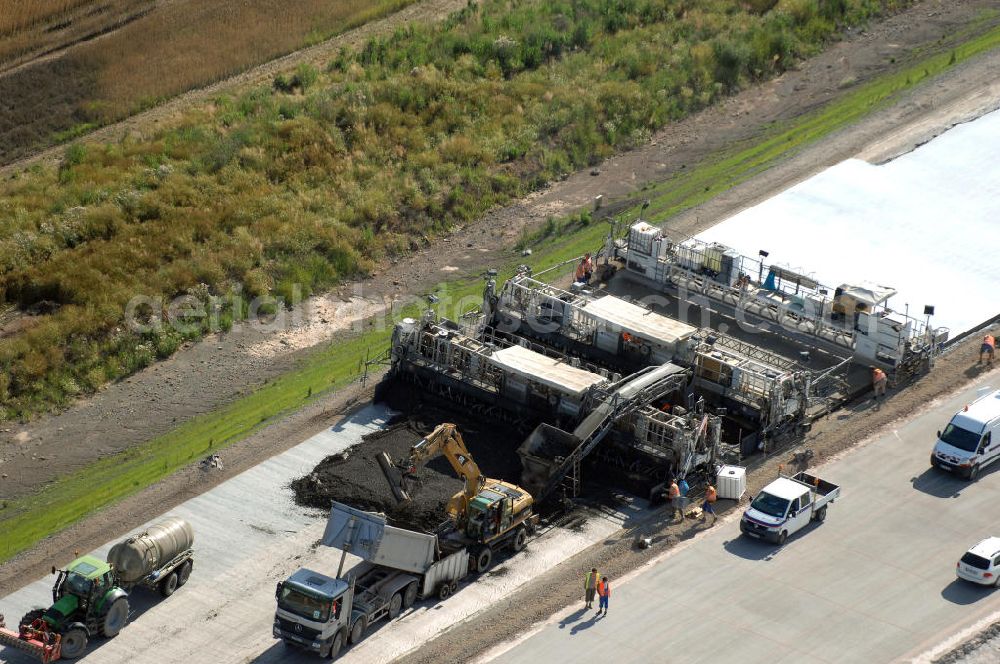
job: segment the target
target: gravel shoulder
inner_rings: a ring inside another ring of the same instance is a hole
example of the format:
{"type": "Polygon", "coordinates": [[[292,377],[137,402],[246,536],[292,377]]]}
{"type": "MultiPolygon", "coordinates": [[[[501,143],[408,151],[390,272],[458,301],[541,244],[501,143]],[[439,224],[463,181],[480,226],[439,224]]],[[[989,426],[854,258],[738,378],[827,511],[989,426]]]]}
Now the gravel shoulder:
{"type": "MultiPolygon", "coordinates": [[[[598,193],[613,201],[636,194],[646,183],[662,181],[685,165],[693,165],[729,144],[750,140],[776,125],[816,108],[850,88],[846,81],[859,83],[891,70],[904,53],[935,47],[941,37],[956,34],[996,3],[985,0],[928,0],[903,13],[854,35],[772,82],[743,92],[722,104],[663,130],[645,147],[608,159],[596,177],[580,172],[514,205],[498,210],[388,268],[374,278],[301,305],[302,325],[313,330],[327,323],[316,304],[325,302],[334,308],[356,296],[367,302],[362,313],[341,312],[336,320],[346,326],[395,301],[423,293],[448,276],[477,274],[484,266],[509,261],[523,227],[590,204],[598,193]]],[[[30,494],[60,474],[141,443],[198,414],[213,410],[308,358],[312,348],[336,340],[333,330],[297,337],[295,342],[271,344],[282,333],[248,327],[192,345],[171,358],[60,413],[0,432],[0,492],[5,498],[30,494]],[[246,351],[267,343],[273,352],[255,354],[246,351]]],[[[802,151],[799,155],[671,221],[671,227],[692,233],[840,161],[859,154],[880,140],[895,134],[898,140],[880,147],[881,158],[904,152],[975,113],[995,109],[997,97],[982,93],[995,85],[1000,54],[988,54],[960,66],[861,123],[802,151]],[[898,134],[902,126],[919,126],[912,134],[898,134]],[[967,100],[978,93],[979,104],[970,106],[967,100]]],[[[226,472],[207,477],[193,468],[177,474],[43,542],[38,547],[0,566],[0,595],[43,572],[51,564],[129,530],[159,512],[275,454],[336,421],[345,410],[370,398],[370,387],[356,385],[320,399],[225,450],[226,472]]],[[[869,429],[909,411],[893,409],[901,402],[919,405],[917,394],[926,384],[954,387],[966,374],[968,362],[946,370],[947,360],[911,391],[902,392],[879,414],[846,413],[869,429]]],[[[193,93],[93,136],[105,141],[167,120],[187,104],[196,104],[221,90],[222,84],[193,93]]],[[[442,15],[465,3],[439,0],[417,4],[407,11],[424,13],[391,18],[405,21],[442,15]]],[[[251,71],[238,79],[249,85],[295,64],[300,53],[251,71]]],[[[308,51],[319,61],[342,44],[335,40],[308,51]]],[[[850,429],[847,422],[836,421],[837,441],[850,429]]],[[[342,38],[360,40],[372,34],[361,29],[342,38]]],[[[381,20],[367,29],[392,29],[381,20]]]]}

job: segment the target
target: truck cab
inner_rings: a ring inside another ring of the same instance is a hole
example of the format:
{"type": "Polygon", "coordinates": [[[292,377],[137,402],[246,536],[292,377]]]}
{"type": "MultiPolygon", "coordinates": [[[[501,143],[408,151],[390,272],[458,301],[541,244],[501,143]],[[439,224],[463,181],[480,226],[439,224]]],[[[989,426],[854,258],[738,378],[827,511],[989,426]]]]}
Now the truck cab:
{"type": "Polygon", "coordinates": [[[931,465],[944,471],[959,474],[970,480],[974,480],[982,469],[1000,459],[1000,389],[980,398],[965,407],[951,419],[943,431],[937,431],[937,440],[930,458],[931,465]]]}
{"type": "Polygon", "coordinates": [[[344,580],[332,578],[311,570],[304,568],[297,571],[285,581],[278,583],[276,590],[277,607],[273,628],[274,637],[282,639],[286,644],[298,646],[318,653],[324,657],[340,651],[347,637],[347,619],[351,613],[352,598],[349,584],[344,580]]]}

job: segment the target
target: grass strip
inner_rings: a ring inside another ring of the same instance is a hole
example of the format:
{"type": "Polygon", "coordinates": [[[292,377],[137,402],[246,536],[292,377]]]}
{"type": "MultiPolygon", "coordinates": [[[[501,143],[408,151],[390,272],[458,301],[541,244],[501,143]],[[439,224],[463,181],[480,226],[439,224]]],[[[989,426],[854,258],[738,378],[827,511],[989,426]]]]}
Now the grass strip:
{"type": "MultiPolygon", "coordinates": [[[[310,400],[359,378],[365,357],[387,347],[391,333],[391,320],[384,325],[370,324],[373,329],[355,333],[311,355],[301,366],[230,404],[186,422],[175,429],[144,444],[96,462],[47,486],[37,494],[4,504],[0,513],[0,532],[4,533],[0,563],[86,516],[143,489],[200,458],[245,438],[263,425],[303,406],[310,400]]],[[[1000,46],[1000,26],[975,37],[947,52],[931,55],[901,71],[879,77],[813,113],[787,124],[784,128],[737,150],[724,152],[643,192],[651,200],[649,219],[662,220],[698,204],[746,180],[774,163],[883,107],[905,91],[936,76],[953,65],[1000,46]]],[[[586,213],[547,223],[540,233],[522,239],[522,245],[540,244],[527,263],[537,268],[567,261],[601,245],[609,227],[586,213]]],[[[443,282],[433,291],[451,310],[440,314],[454,316],[477,304],[484,283],[478,277],[466,277],[443,282]]],[[[418,315],[424,305],[415,302],[394,312],[394,319],[418,315]]],[[[510,276],[519,260],[503,267],[499,278],[510,276]]],[[[627,217],[638,212],[638,205],[622,213],[627,217]]]]}

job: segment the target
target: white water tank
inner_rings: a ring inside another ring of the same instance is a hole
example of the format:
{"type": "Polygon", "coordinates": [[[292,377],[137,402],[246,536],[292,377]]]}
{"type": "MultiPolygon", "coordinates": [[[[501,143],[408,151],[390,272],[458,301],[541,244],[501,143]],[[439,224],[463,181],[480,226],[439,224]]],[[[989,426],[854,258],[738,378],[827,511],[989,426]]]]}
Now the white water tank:
{"type": "Polygon", "coordinates": [[[720,469],[717,476],[716,486],[718,497],[727,499],[740,500],[746,491],[746,468],[737,466],[724,465],[720,469]]]}

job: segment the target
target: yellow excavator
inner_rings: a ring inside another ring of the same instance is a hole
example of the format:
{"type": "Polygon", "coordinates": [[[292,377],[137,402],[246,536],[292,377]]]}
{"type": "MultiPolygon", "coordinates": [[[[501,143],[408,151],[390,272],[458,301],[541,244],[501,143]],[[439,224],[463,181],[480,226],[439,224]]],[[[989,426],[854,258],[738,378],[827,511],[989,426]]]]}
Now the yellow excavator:
{"type": "Polygon", "coordinates": [[[519,486],[501,480],[485,478],[469,452],[455,424],[443,423],[412,447],[408,456],[395,464],[384,451],[377,458],[397,500],[401,502],[410,501],[410,484],[428,461],[440,454],[447,459],[456,473],[465,483],[464,489],[453,496],[446,505],[446,514],[457,530],[456,535],[472,547],[472,562],[476,570],[481,572],[490,566],[494,549],[509,545],[515,551],[522,550],[538,522],[538,516],[533,513],[533,496],[519,486]]]}

